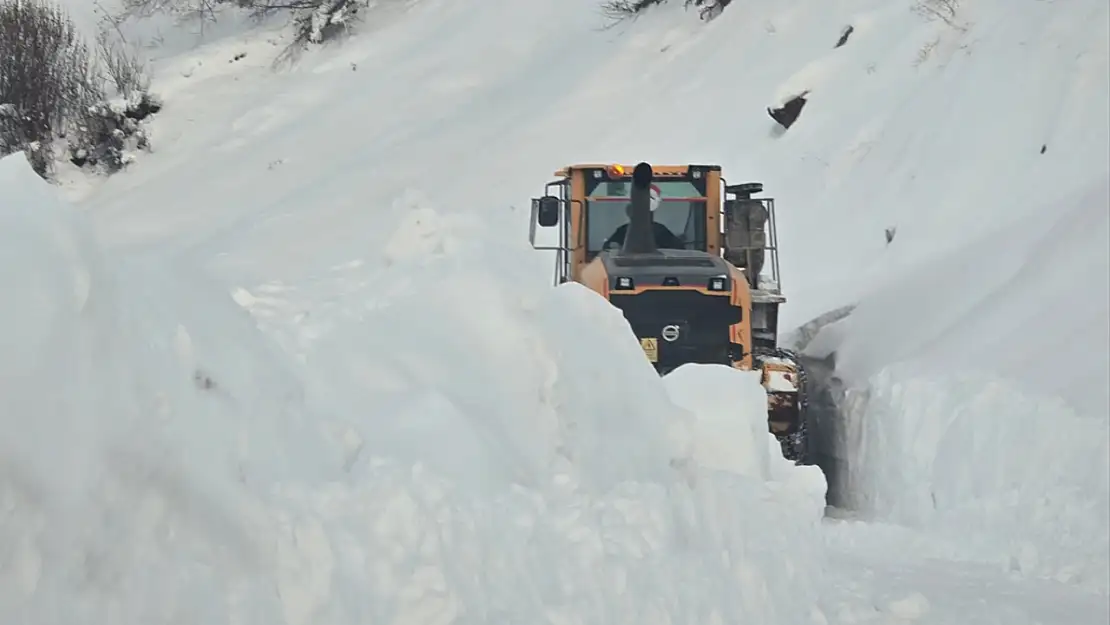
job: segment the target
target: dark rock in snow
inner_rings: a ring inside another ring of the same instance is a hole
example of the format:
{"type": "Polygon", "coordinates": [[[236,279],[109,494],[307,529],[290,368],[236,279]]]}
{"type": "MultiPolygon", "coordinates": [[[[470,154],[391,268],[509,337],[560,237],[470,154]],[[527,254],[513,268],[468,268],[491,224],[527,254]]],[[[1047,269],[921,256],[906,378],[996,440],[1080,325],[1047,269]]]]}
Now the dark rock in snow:
{"type": "Polygon", "coordinates": [[[850,36],[854,31],[854,26],[848,25],[843,31],[839,39],[834,48],[839,48],[846,44],[850,36]]]}
{"type": "Polygon", "coordinates": [[[795,123],[807,101],[805,97],[809,92],[808,90],[801,94],[790,99],[781,107],[772,109],[771,107],[767,109],[768,113],[772,118],[785,129],[788,129],[795,123]]]}

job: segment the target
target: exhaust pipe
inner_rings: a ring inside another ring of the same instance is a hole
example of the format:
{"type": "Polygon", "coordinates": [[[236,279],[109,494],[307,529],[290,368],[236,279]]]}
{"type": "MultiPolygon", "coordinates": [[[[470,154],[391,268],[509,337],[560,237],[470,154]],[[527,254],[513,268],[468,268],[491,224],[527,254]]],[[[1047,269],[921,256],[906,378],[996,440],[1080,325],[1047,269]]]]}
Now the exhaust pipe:
{"type": "Polygon", "coordinates": [[[625,238],[620,253],[624,255],[635,254],[650,254],[659,252],[655,240],[654,232],[653,215],[651,209],[650,187],[653,177],[652,167],[647,162],[640,162],[634,169],[632,176],[632,185],[628,210],[629,222],[627,226],[625,238]]]}

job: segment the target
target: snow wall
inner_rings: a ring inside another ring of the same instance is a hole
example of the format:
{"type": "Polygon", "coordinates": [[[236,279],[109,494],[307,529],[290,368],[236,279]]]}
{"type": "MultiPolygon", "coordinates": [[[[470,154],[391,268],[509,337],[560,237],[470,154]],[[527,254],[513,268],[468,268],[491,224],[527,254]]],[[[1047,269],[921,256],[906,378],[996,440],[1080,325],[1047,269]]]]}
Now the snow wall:
{"type": "Polygon", "coordinates": [[[942,262],[933,262],[865,298],[850,317],[819,334],[810,349],[816,355],[836,344],[840,374],[857,377],[842,405],[842,423],[833,445],[841,465],[840,486],[847,507],[871,516],[934,531],[963,542],[967,558],[992,560],[1023,573],[1075,583],[1106,593],[1110,581],[1110,413],[1110,356],[1110,179],[1104,179],[1037,212],[1041,218],[1011,223],[942,262]],[[877,349],[898,354],[892,364],[873,370],[877,349]]]}

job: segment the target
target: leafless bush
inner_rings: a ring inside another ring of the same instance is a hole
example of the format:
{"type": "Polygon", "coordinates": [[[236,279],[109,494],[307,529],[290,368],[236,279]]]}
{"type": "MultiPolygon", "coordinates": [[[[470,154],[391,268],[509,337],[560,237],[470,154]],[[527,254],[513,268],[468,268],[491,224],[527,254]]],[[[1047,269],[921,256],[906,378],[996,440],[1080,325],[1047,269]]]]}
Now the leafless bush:
{"type": "Polygon", "coordinates": [[[7,112],[0,118],[0,148],[3,154],[22,149],[28,150],[33,164],[40,175],[47,175],[51,161],[53,140],[63,133],[67,121],[104,97],[97,88],[96,69],[88,48],[65,13],[59,8],[40,0],[0,0],[0,102],[7,112]]]}
{"type": "Polygon", "coordinates": [[[958,13],[960,0],[917,0],[911,9],[929,21],[940,20],[953,28],[963,31],[967,28],[958,17],[958,13]]]}
{"type": "MultiPolygon", "coordinates": [[[[602,13],[612,20],[617,21],[633,18],[649,8],[664,4],[669,0],[606,0],[602,5],[602,13]]],[[[703,19],[711,19],[717,16],[730,4],[732,0],[684,0],[684,7],[689,8],[694,7],[699,9],[699,16],[703,19]]]]}
{"type": "Polygon", "coordinates": [[[149,89],[150,83],[146,65],[140,53],[139,46],[131,44],[120,29],[124,17],[112,15],[94,2],[100,17],[100,23],[96,39],[98,56],[104,72],[113,84],[118,94],[123,97],[131,97],[136,93],[145,93],[149,89]]]}
{"type": "Polygon", "coordinates": [[[299,44],[320,43],[348,30],[352,20],[358,19],[359,10],[368,6],[367,0],[299,0],[301,5],[295,18],[295,42],[299,44]]]}
{"type": "Polygon", "coordinates": [[[237,5],[236,0],[122,0],[120,18],[127,18],[133,17],[142,18],[159,14],[173,15],[184,21],[195,19],[206,21],[213,21],[222,7],[237,5]]]}
{"type": "Polygon", "coordinates": [[[102,81],[113,86],[118,97],[111,100],[104,99],[86,108],[71,121],[67,138],[70,161],[79,167],[107,174],[116,173],[133,161],[135,151],[149,149],[149,141],[141,122],[161,109],[161,101],[149,93],[150,80],[140,47],[128,41],[121,27],[124,16],[111,14],[94,0],[100,20],[96,41],[99,65],[103,72],[102,81]]]}
{"type": "Polygon", "coordinates": [[[606,0],[601,7],[603,13],[608,17],[615,20],[624,19],[635,16],[652,7],[666,3],[668,0],[606,0]]]}
{"type": "Polygon", "coordinates": [[[97,55],[93,55],[65,13],[47,0],[0,0],[0,156],[19,150],[25,151],[35,170],[45,178],[49,178],[54,166],[56,144],[67,148],[72,162],[111,173],[120,170],[132,158],[129,149],[144,149],[148,144],[139,121],[160,109],[161,103],[147,92],[149,81],[137,53],[125,50],[126,42],[116,25],[117,42],[107,27],[102,28],[96,40],[97,55]],[[122,97],[109,101],[105,89],[110,81],[122,97]]]}
{"type": "Polygon", "coordinates": [[[98,51],[104,65],[104,69],[119,94],[124,95],[134,92],[145,92],[149,87],[149,79],[147,75],[145,65],[138,55],[131,51],[126,50],[122,45],[112,41],[103,30],[97,37],[97,43],[98,51]]]}
{"type": "Polygon", "coordinates": [[[917,68],[927,62],[941,41],[941,36],[937,36],[932,39],[924,43],[919,49],[912,66],[917,68]]]}
{"type": "Polygon", "coordinates": [[[292,19],[295,32],[293,44],[298,45],[323,42],[346,30],[362,9],[369,5],[369,0],[123,0],[124,15],[143,17],[158,13],[175,15],[183,19],[199,19],[205,21],[215,21],[223,9],[245,10],[254,18],[260,20],[279,14],[288,14],[292,19]]]}

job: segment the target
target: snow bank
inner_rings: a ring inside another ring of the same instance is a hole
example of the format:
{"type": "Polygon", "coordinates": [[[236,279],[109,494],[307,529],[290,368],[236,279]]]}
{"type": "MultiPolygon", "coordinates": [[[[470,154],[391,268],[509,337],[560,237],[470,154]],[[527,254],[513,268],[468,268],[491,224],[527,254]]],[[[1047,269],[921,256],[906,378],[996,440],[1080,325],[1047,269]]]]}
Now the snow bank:
{"type": "Polygon", "coordinates": [[[824,501],[826,482],[820,469],[814,466],[799,467],[784,458],[777,440],[768,430],[766,416],[767,396],[759,373],[739,371],[716,365],[688,364],[679,368],[663,379],[671,401],[694,413],[692,451],[699,464],[705,467],[751,477],[765,481],[787,483],[809,493],[813,500],[824,501]]]}
{"type": "Polygon", "coordinates": [[[289,454],[304,455],[294,464],[297,476],[334,474],[338,456],[304,419],[296,394],[297,382],[277,364],[283,362],[230,299],[168,271],[133,270],[107,262],[96,249],[79,214],[61,202],[18,154],[0,161],[0,229],[5,300],[0,324],[4,344],[0,390],[0,493],[6,512],[0,527],[0,542],[6,546],[0,560],[0,613],[4,622],[34,623],[227,621],[219,597],[244,601],[263,618],[274,599],[264,571],[270,568],[272,544],[254,530],[266,524],[263,497],[273,479],[293,469],[289,454]]]}
{"type": "Polygon", "coordinates": [[[301,509],[322,511],[317,519],[304,519],[318,540],[298,558],[328,563],[338,572],[312,589],[303,622],[334,622],[356,617],[351,604],[333,600],[337,591],[361,596],[377,621],[448,622],[452,616],[467,622],[805,622],[817,596],[823,563],[817,529],[823,508],[823,481],[815,468],[796,479],[787,461],[772,462],[772,440],[766,429],[765,395],[755,379],[728,370],[676,372],[666,389],[645,359],[620,312],[574,283],[551,290],[544,267],[521,261],[524,242],[490,236],[485,221],[465,212],[447,214],[425,205],[411,207],[387,238],[381,256],[355,260],[284,297],[329,302],[309,316],[272,314],[283,307],[271,304],[260,322],[302,357],[312,399],[341,417],[353,455],[349,470],[354,488],[296,493],[301,509]],[[708,454],[703,442],[715,433],[725,456],[726,464],[708,454]],[[667,391],[676,392],[684,409],[673,404],[667,391]]]}
{"type": "Polygon", "coordinates": [[[854,450],[846,461],[845,488],[849,508],[907,525],[929,530],[964,546],[964,558],[996,561],[1007,569],[1082,585],[1106,594],[1110,567],[1110,464],[1110,428],[1107,421],[1077,415],[1060,400],[1030,395],[1025,389],[996,377],[968,373],[925,377],[895,366],[872,378],[867,390],[849,397],[842,448],[854,450]]]}
{"type": "Polygon", "coordinates": [[[504,250],[490,245],[442,245],[458,227],[422,209],[393,236],[432,243],[439,255],[407,255],[396,245],[361,289],[348,292],[304,355],[311,372],[304,396],[292,360],[269,346],[244,311],[201,279],[143,258],[126,263],[102,258],[75,212],[62,205],[19,156],[1,160],[3,258],[13,271],[5,272],[4,369],[0,391],[0,495],[7,511],[0,528],[0,614],[5,622],[56,624],[184,622],[262,624],[506,622],[799,623],[813,617],[823,560],[816,534],[822,502],[812,479],[792,480],[790,467],[771,462],[768,434],[755,428],[765,406],[756,381],[725,370],[711,404],[699,403],[711,374],[686,380],[688,413],[673,405],[616,311],[581,287],[517,289],[487,268],[504,250]],[[699,425],[722,410],[745,426],[731,430],[735,453],[753,458],[720,469],[691,450],[699,425]]]}
{"type": "MultiPolygon", "coordinates": [[[[766,412],[767,396],[759,373],[738,371],[724,366],[691,364],[680,367],[663,379],[671,401],[693,414],[693,421],[689,428],[690,453],[697,466],[716,476],[743,476],[737,481],[741,488],[752,492],[751,496],[736,497],[738,501],[759,500],[773,505],[751,506],[744,516],[742,535],[762,534],[761,540],[747,543],[767,553],[789,554],[801,550],[816,556],[821,550],[813,541],[817,536],[813,529],[824,516],[827,482],[820,468],[813,466],[800,467],[782,457],[780,444],[768,430],[766,412]]],[[[778,580],[788,586],[798,586],[795,581],[802,572],[788,565],[789,578],[778,580]]],[[[804,564],[816,570],[818,559],[814,558],[804,564]]]]}
{"type": "Polygon", "coordinates": [[[932,525],[943,534],[973,537],[967,548],[1026,572],[1109,590],[1110,544],[1105,529],[1110,523],[1110,410],[1106,380],[1110,375],[1106,352],[1110,329],[1110,179],[1105,179],[1036,213],[1038,219],[1018,221],[953,256],[939,260],[866,298],[834,331],[841,339],[837,367],[859,390],[848,399],[845,428],[837,453],[846,468],[847,494],[850,506],[919,527],[932,525]]]}

